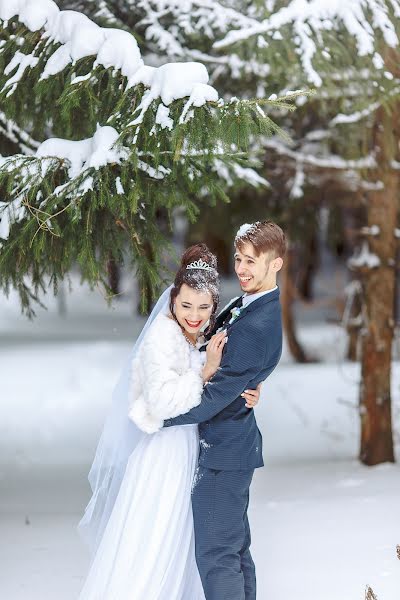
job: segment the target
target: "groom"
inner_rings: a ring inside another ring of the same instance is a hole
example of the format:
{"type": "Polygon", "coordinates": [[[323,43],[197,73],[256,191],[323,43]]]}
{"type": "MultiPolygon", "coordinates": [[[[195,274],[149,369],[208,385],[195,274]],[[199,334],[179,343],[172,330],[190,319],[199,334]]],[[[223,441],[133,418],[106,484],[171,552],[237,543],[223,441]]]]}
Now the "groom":
{"type": "Polygon", "coordinates": [[[256,600],[255,568],[250,552],[250,532],[247,514],[250,486],[255,468],[263,466],[262,451],[262,438],[257,426],[253,410],[245,407],[241,395],[247,389],[253,389],[270,375],[280,360],[282,344],[281,314],[276,276],[282,267],[286,246],[285,235],[279,226],[269,220],[241,226],[235,238],[235,271],[244,294],[218,316],[216,327],[226,327],[228,339],[220,367],[203,391],[201,404],[185,414],[165,421],[164,427],[199,423],[200,445],[199,465],[192,497],[196,546],[196,558],[205,594],[207,600],[256,600]]]}

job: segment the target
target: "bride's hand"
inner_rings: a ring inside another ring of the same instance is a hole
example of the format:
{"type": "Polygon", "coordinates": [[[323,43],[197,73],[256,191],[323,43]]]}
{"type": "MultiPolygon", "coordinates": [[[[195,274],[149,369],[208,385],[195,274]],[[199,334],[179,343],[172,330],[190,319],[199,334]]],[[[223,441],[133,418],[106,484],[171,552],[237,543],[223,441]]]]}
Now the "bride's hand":
{"type": "Polygon", "coordinates": [[[219,367],[221,362],[223,349],[227,340],[226,331],[221,331],[213,336],[207,346],[206,353],[206,363],[203,370],[203,380],[208,381],[215,373],[219,367]]]}
{"type": "Polygon", "coordinates": [[[245,406],[248,408],[253,408],[257,405],[259,401],[262,383],[263,382],[259,383],[256,389],[254,390],[246,389],[241,395],[246,401],[245,406]]]}

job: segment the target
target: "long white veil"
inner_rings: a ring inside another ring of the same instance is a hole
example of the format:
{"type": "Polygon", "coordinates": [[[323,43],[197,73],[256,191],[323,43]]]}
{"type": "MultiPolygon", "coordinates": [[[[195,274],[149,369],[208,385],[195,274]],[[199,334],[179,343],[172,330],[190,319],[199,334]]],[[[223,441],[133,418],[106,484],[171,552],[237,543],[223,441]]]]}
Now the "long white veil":
{"type": "Polygon", "coordinates": [[[159,313],[168,313],[170,296],[172,285],[163,292],[157,302],[131,352],[123,368],[118,382],[114,390],[111,407],[105,422],[88,477],[92,492],[92,496],[78,525],[78,531],[88,544],[93,555],[97,549],[110,516],[117,497],[130,455],[140,440],[148,434],[141,431],[128,417],[130,384],[132,375],[131,370],[132,361],[136,354],[149,327],[159,313]]]}

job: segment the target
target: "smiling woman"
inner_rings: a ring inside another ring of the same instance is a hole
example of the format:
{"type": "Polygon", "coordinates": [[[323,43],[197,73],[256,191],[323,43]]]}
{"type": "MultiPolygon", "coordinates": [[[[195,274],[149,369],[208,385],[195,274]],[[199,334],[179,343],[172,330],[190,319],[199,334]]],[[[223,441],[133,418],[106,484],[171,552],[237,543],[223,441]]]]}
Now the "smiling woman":
{"type": "Polygon", "coordinates": [[[213,304],[212,294],[208,291],[201,291],[195,290],[186,284],[183,284],[175,300],[174,307],[174,315],[176,319],[190,339],[195,342],[199,331],[209,319],[211,315],[213,304]]]}
{"type": "Polygon", "coordinates": [[[199,243],[188,248],[182,256],[180,267],[176,275],[171,292],[170,309],[171,314],[181,327],[184,333],[189,336],[192,342],[196,342],[199,331],[208,323],[207,331],[212,328],[219,302],[219,278],[217,270],[217,258],[204,243],[199,243]]]}

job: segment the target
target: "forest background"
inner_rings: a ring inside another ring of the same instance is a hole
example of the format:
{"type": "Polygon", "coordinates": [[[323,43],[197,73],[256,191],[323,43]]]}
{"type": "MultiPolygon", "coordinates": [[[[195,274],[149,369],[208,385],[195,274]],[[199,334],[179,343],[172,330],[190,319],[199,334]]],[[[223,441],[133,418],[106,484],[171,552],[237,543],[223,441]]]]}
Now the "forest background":
{"type": "MultiPolygon", "coordinates": [[[[284,359],[293,365],[300,362],[299,380],[306,381],[308,372],[329,387],[318,394],[340,396],[341,375],[318,370],[339,360],[340,369],[352,369],[352,423],[349,455],[367,466],[394,462],[398,440],[397,340],[399,329],[399,83],[400,3],[395,0],[316,1],[173,0],[38,2],[0,0],[0,286],[3,291],[2,347],[9,358],[18,340],[24,345],[23,361],[33,365],[28,349],[34,340],[130,339],[142,321],[136,311],[146,311],[163,283],[167,281],[181,248],[195,241],[204,240],[218,255],[227,299],[236,292],[232,282],[232,238],[241,223],[271,218],[286,230],[290,244],[280,281],[286,344],[284,359]],[[98,290],[112,312],[102,314],[87,287],[79,291],[80,280],[98,290]],[[79,308],[68,289],[68,280],[82,302],[79,308]],[[113,323],[112,335],[101,323],[113,323]],[[46,316],[39,303],[50,306],[46,316]],[[189,68],[174,67],[189,61],[189,68]]],[[[338,416],[327,407],[308,406],[315,416],[321,409],[320,434],[326,421],[338,416]]],[[[50,363],[43,364],[43,377],[52,373],[50,363]]],[[[295,428],[294,439],[302,438],[295,428]]]]}

